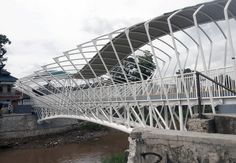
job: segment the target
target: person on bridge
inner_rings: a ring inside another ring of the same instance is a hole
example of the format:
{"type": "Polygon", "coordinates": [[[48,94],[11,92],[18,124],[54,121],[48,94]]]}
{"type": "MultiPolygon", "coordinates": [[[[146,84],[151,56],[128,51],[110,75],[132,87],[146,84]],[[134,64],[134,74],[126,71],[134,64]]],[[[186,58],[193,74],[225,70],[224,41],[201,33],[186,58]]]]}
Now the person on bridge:
{"type": "Polygon", "coordinates": [[[8,106],[8,112],[9,114],[12,113],[12,105],[10,103],[8,106]]]}

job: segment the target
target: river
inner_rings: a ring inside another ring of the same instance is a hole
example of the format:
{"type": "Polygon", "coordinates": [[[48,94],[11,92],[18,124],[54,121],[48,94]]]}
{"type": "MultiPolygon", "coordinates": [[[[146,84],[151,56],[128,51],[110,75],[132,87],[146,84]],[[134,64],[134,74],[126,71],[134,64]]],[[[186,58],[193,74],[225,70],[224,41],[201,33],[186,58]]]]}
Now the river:
{"type": "Polygon", "coordinates": [[[100,163],[102,158],[109,155],[122,152],[128,148],[128,135],[124,133],[118,132],[110,132],[105,135],[79,143],[59,145],[55,147],[51,148],[46,148],[24,149],[10,149],[0,150],[0,163],[100,163]]]}

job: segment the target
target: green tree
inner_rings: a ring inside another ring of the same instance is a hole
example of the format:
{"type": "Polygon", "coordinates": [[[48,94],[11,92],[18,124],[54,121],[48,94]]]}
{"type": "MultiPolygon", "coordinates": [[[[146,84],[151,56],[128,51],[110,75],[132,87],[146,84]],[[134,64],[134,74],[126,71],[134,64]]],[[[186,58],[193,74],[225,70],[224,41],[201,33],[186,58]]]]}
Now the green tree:
{"type": "Polygon", "coordinates": [[[146,79],[151,76],[153,72],[156,67],[154,62],[153,61],[153,55],[149,52],[151,51],[146,50],[145,49],[144,54],[143,56],[139,56],[139,63],[140,69],[143,75],[143,78],[146,79]]]}
{"type": "MultiPolygon", "coordinates": [[[[153,56],[150,52],[150,51],[145,50],[143,54],[137,56],[138,60],[138,63],[144,80],[151,76],[155,68],[156,68],[154,63],[153,60],[153,56]]],[[[122,65],[126,75],[129,81],[140,81],[141,79],[140,74],[139,72],[136,64],[134,58],[130,57],[128,57],[122,61],[122,65]]],[[[120,66],[116,66],[112,71],[111,73],[115,81],[118,82],[123,83],[121,82],[126,82],[125,75],[124,75],[120,66]]]]}
{"type": "Polygon", "coordinates": [[[7,52],[5,48],[4,49],[4,45],[9,44],[11,44],[11,41],[6,37],[8,36],[4,35],[0,34],[0,70],[2,70],[5,65],[5,64],[2,63],[7,59],[2,57],[7,53],[5,52],[7,52]]]}
{"type": "MultiPolygon", "coordinates": [[[[183,74],[190,73],[194,71],[189,68],[187,68],[183,70],[183,74]]],[[[176,73],[177,75],[181,74],[179,69],[176,73]]]]}
{"type": "Polygon", "coordinates": [[[8,43],[9,44],[11,44],[11,41],[6,37],[8,36],[0,34],[0,44],[1,46],[8,43]]]}

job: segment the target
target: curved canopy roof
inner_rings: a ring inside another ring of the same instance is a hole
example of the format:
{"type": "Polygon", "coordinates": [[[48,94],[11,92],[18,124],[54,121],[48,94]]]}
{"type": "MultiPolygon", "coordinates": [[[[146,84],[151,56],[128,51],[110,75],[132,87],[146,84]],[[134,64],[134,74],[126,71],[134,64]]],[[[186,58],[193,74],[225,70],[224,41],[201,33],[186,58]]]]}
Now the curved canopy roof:
{"type": "MultiPolygon", "coordinates": [[[[171,19],[172,27],[174,32],[194,26],[193,17],[194,12],[202,5],[204,4],[204,6],[199,12],[197,16],[198,24],[210,23],[209,22],[222,20],[225,18],[224,13],[224,8],[228,0],[218,0],[210,2],[207,3],[199,4],[195,6],[184,8],[176,15],[171,19]]],[[[160,16],[153,19],[149,22],[149,32],[152,40],[166,35],[170,33],[169,28],[167,22],[168,17],[176,11],[166,13],[160,16]]],[[[148,39],[145,31],[144,22],[142,22],[133,26],[129,28],[129,34],[134,51],[148,43],[148,39]]],[[[115,37],[112,41],[115,47],[120,59],[121,60],[128,57],[132,53],[124,31],[122,33],[115,37]]],[[[107,66],[108,70],[111,70],[114,66],[118,64],[115,54],[112,47],[111,43],[109,41],[100,51],[100,53],[105,62],[107,66]]],[[[89,62],[97,76],[100,76],[106,73],[106,71],[97,53],[89,62]]],[[[82,75],[86,78],[94,78],[93,73],[88,65],[85,65],[80,71],[82,75]]],[[[236,15],[236,0],[232,0],[228,9],[229,17],[232,18],[236,15]]],[[[80,78],[79,74],[76,75],[80,78]]]]}

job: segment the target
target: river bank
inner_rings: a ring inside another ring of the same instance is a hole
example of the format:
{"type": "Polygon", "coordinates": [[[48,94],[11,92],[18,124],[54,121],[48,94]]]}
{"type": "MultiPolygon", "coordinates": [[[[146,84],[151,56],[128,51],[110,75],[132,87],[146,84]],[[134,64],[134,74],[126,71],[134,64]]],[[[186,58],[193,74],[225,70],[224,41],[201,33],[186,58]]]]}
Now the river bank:
{"type": "Polygon", "coordinates": [[[76,131],[69,132],[55,136],[51,139],[47,138],[42,140],[38,140],[35,143],[32,139],[33,142],[30,141],[26,144],[20,144],[11,148],[0,149],[0,162],[7,163],[43,163],[104,163],[103,159],[117,154],[122,153],[128,148],[128,134],[121,132],[113,130],[107,130],[105,131],[93,131],[92,134],[82,134],[82,132],[77,133],[76,131]],[[58,142],[60,138],[64,139],[58,143],[51,145],[44,145],[50,142],[58,142]],[[73,139],[77,135],[84,136],[83,139],[73,139]]]}
{"type": "Polygon", "coordinates": [[[12,148],[17,149],[42,148],[48,148],[53,147],[64,144],[68,144],[77,143],[91,139],[93,139],[107,134],[110,132],[118,132],[120,131],[113,130],[99,125],[88,123],[84,122],[86,123],[82,123],[79,125],[70,130],[60,133],[56,133],[37,136],[31,137],[16,138],[6,139],[0,139],[0,149],[12,148]]]}
{"type": "Polygon", "coordinates": [[[33,137],[43,135],[66,132],[78,126],[81,121],[75,119],[61,118],[55,119],[48,121],[44,121],[40,123],[37,123],[37,116],[34,114],[27,113],[17,114],[11,113],[13,114],[5,114],[0,117],[0,139],[20,138],[27,137],[33,137]]]}
{"type": "Polygon", "coordinates": [[[10,115],[5,115],[0,118],[0,162],[13,163],[17,162],[20,163],[59,163],[98,162],[107,162],[107,160],[114,159],[119,160],[124,158],[124,152],[128,147],[128,135],[122,132],[96,124],[74,119],[55,119],[52,121],[45,121],[41,123],[37,123],[37,116],[30,114],[8,114],[10,115]]]}

